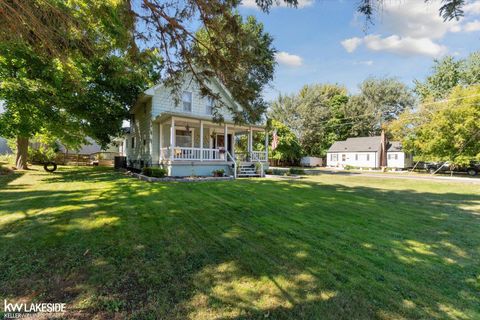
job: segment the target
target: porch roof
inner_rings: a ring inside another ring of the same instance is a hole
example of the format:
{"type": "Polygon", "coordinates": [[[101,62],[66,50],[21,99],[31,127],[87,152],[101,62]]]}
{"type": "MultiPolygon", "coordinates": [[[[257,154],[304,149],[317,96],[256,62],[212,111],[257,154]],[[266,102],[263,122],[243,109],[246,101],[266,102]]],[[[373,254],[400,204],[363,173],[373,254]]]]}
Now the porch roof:
{"type": "Polygon", "coordinates": [[[155,118],[154,121],[160,123],[165,123],[173,117],[176,121],[189,121],[194,122],[194,120],[199,121],[201,120],[204,121],[204,124],[215,126],[221,126],[225,124],[229,125],[229,127],[233,127],[234,129],[247,130],[251,127],[255,131],[265,131],[265,125],[247,124],[236,124],[235,122],[231,121],[224,120],[222,123],[214,122],[211,117],[207,116],[194,115],[190,115],[183,113],[165,112],[155,118]]]}

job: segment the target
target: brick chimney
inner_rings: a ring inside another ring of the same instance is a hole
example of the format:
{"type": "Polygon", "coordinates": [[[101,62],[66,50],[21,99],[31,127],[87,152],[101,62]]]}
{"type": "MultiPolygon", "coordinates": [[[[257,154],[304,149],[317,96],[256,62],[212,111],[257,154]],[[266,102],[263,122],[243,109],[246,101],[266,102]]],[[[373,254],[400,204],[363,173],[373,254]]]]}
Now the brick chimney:
{"type": "Polygon", "coordinates": [[[380,167],[387,167],[387,148],[388,142],[387,138],[385,134],[385,130],[383,129],[382,128],[381,136],[381,140],[380,159],[380,167]]]}

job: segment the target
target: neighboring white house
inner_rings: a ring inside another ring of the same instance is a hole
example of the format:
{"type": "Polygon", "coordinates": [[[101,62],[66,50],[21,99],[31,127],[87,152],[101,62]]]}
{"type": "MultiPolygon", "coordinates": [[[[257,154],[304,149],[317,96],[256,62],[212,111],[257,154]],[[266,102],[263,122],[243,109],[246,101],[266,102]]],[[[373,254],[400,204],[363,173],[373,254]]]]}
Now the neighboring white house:
{"type": "MultiPolygon", "coordinates": [[[[342,167],[349,166],[365,168],[380,168],[381,158],[381,148],[382,140],[381,136],[375,136],[373,137],[367,137],[349,138],[344,141],[337,141],[331,146],[327,152],[327,167],[342,167]]],[[[386,142],[386,155],[387,167],[394,168],[407,168],[413,166],[413,158],[411,154],[407,154],[402,151],[401,143],[397,141],[386,142]]]]}
{"type": "MultiPolygon", "coordinates": [[[[236,175],[234,168],[239,161],[243,171],[247,172],[249,167],[254,168],[256,163],[265,168],[269,165],[267,151],[253,151],[254,132],[264,132],[266,127],[259,125],[239,125],[235,124],[232,113],[226,108],[219,110],[224,119],[223,124],[213,121],[212,107],[214,102],[201,95],[200,88],[197,82],[187,76],[179,93],[179,103],[175,103],[175,98],[170,88],[160,84],[149,89],[140,95],[135,105],[131,111],[130,131],[126,134],[123,149],[126,156],[128,166],[140,169],[146,166],[160,166],[166,168],[169,176],[203,176],[212,175],[213,170],[224,169],[226,174],[236,175]],[[240,154],[235,152],[236,137],[247,134],[248,150],[246,154],[240,154]]],[[[232,109],[241,112],[242,108],[232,97],[226,88],[217,79],[213,79],[207,84],[214,93],[219,94],[221,101],[232,109]]],[[[265,145],[268,145],[268,135],[265,135],[265,145]]]]}

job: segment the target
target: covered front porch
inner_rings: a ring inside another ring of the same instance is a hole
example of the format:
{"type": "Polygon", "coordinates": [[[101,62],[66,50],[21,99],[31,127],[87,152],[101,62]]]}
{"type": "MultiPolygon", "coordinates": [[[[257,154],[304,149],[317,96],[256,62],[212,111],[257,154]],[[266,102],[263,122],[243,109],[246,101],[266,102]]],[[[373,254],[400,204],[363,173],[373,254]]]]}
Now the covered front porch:
{"type": "Polygon", "coordinates": [[[254,150],[254,145],[258,145],[258,132],[265,132],[265,127],[253,125],[238,125],[226,122],[220,124],[207,119],[168,114],[157,117],[156,121],[158,128],[158,139],[152,139],[158,142],[158,152],[157,159],[152,159],[154,163],[165,166],[174,174],[172,166],[189,170],[192,166],[197,175],[206,175],[207,171],[210,175],[212,168],[231,168],[230,173],[236,176],[237,172],[237,165],[256,164],[262,165],[262,172],[268,161],[268,134],[264,135],[262,146],[264,150],[254,150]],[[237,141],[244,141],[243,150],[237,145],[237,141]]]}

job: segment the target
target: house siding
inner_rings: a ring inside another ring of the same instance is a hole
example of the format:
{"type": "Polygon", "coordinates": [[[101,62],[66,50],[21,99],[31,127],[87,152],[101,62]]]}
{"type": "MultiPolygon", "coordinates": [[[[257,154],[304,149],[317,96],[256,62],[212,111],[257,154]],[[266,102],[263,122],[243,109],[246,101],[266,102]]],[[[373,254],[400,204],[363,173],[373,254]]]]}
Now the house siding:
{"type": "Polygon", "coordinates": [[[131,130],[126,143],[127,146],[126,151],[127,157],[129,161],[142,161],[145,163],[151,163],[152,159],[152,130],[153,128],[151,118],[151,114],[152,106],[151,101],[147,101],[135,110],[134,115],[135,121],[130,123],[131,130]],[[132,149],[132,137],[134,138],[134,146],[132,149]]]}
{"type": "Polygon", "coordinates": [[[343,167],[347,165],[358,167],[374,168],[378,166],[378,152],[327,152],[327,166],[332,167],[343,167]],[[337,160],[334,160],[336,154],[337,156],[337,160]],[[345,156],[345,161],[343,161],[343,156],[345,156]],[[358,160],[356,160],[356,155],[358,156],[358,160]]]}
{"type": "MultiPolygon", "coordinates": [[[[211,117],[211,115],[207,113],[207,107],[208,99],[201,96],[199,85],[193,81],[186,81],[179,92],[179,103],[175,105],[174,93],[168,88],[162,85],[157,88],[152,98],[152,103],[153,107],[152,112],[152,117],[154,118],[165,112],[171,112],[183,114],[191,116],[211,117]],[[192,92],[192,108],[191,112],[184,111],[181,97],[182,91],[187,91],[192,92]]],[[[227,121],[233,121],[233,116],[231,112],[225,108],[223,108],[218,111],[227,121]]],[[[215,85],[210,85],[211,90],[215,93],[219,93],[223,102],[227,103],[228,99],[221,91],[216,89],[215,85]]]]}
{"type": "MultiPolygon", "coordinates": [[[[224,125],[213,123],[213,116],[207,112],[208,99],[201,96],[200,86],[193,81],[186,81],[178,92],[180,96],[177,105],[171,89],[161,85],[149,89],[140,95],[136,104],[131,111],[135,119],[131,123],[130,133],[125,136],[125,154],[127,158],[127,165],[139,168],[146,166],[162,166],[168,169],[168,174],[175,176],[206,175],[212,175],[212,171],[216,169],[224,169],[229,174],[234,174],[232,164],[224,160],[210,158],[204,161],[192,157],[193,161],[188,160],[160,161],[160,147],[165,148],[170,147],[171,133],[171,119],[175,121],[176,130],[184,130],[187,123],[192,134],[192,147],[199,148],[203,138],[203,149],[212,148],[211,135],[215,133],[223,135],[224,125]],[[184,90],[192,93],[191,106],[191,111],[184,111],[181,97],[184,90]],[[204,120],[203,137],[200,137],[200,122],[204,120]],[[133,148],[131,143],[133,137],[136,142],[133,148]]],[[[235,128],[231,123],[235,119],[229,109],[242,110],[240,106],[234,102],[226,89],[220,84],[214,81],[210,85],[213,92],[219,94],[222,101],[230,107],[217,111],[223,116],[228,129],[228,133],[233,135],[235,128]]],[[[243,130],[248,130],[243,126],[243,130]]]]}
{"type": "Polygon", "coordinates": [[[412,166],[413,164],[413,160],[410,154],[406,154],[403,152],[387,152],[387,166],[391,168],[407,168],[412,166]],[[395,155],[397,156],[396,158],[395,160],[395,155]]]}

